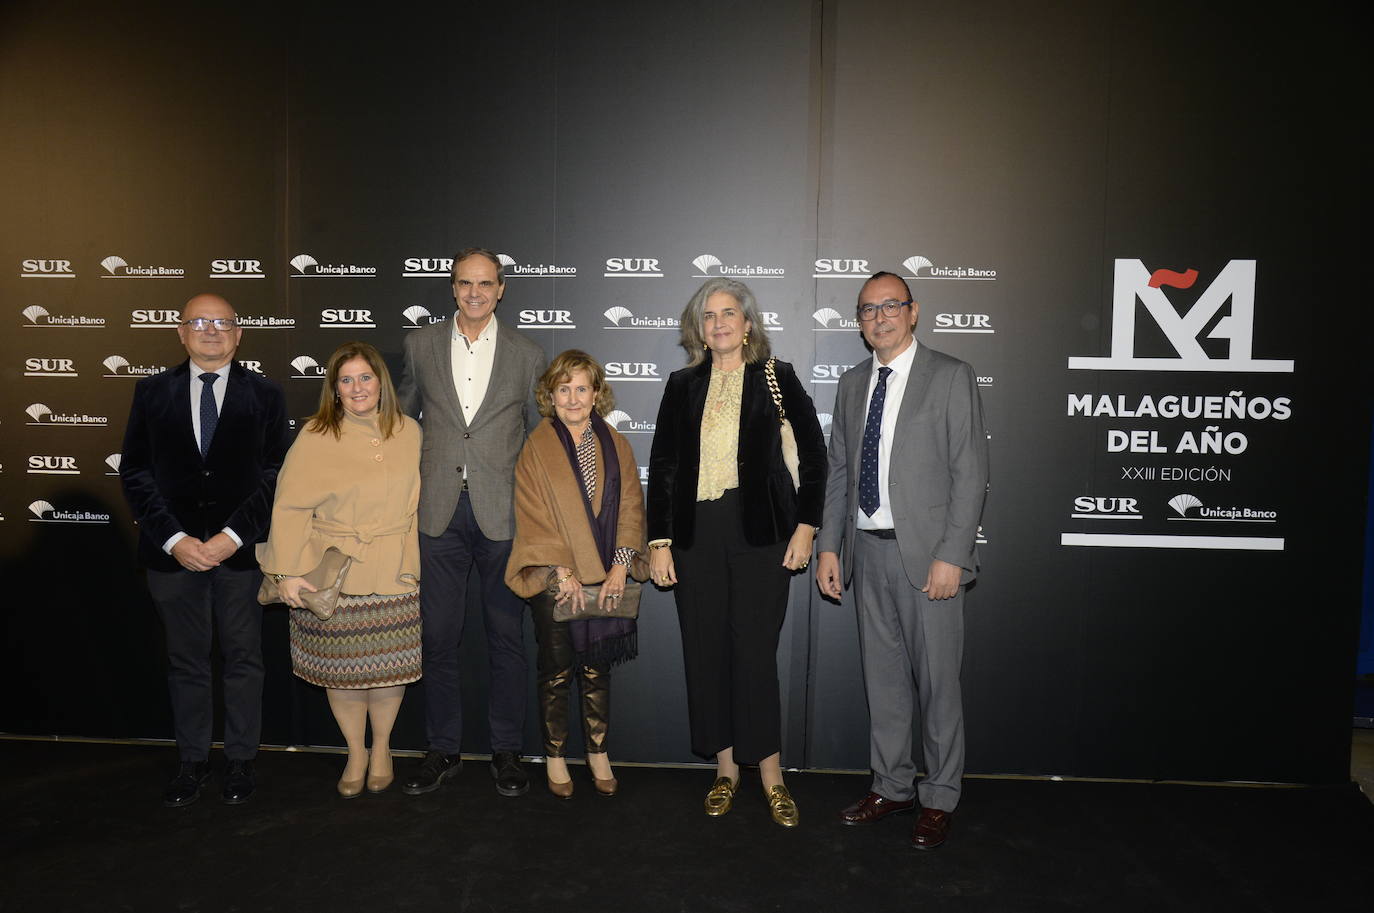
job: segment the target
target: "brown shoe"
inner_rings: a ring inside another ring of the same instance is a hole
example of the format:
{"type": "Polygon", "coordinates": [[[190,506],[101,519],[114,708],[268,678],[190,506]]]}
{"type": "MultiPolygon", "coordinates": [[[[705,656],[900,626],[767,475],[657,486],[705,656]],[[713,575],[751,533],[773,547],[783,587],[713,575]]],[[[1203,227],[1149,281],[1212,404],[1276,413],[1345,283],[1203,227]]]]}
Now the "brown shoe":
{"type": "Polygon", "coordinates": [[[888,815],[912,811],[916,805],[914,800],[899,801],[891,800],[873,792],[869,792],[856,803],[844,809],[839,815],[841,822],[846,825],[861,825],[873,823],[888,815]]]}
{"type": "Polygon", "coordinates": [[[914,849],[929,850],[940,847],[947,839],[952,813],[932,808],[922,808],[917,822],[913,830],[911,841],[914,849]]]}
{"type": "Polygon", "coordinates": [[[551,778],[547,778],[547,782],[548,788],[551,794],[560,799],[568,799],[572,797],[574,791],[574,787],[572,779],[561,782],[555,781],[551,778]]]}

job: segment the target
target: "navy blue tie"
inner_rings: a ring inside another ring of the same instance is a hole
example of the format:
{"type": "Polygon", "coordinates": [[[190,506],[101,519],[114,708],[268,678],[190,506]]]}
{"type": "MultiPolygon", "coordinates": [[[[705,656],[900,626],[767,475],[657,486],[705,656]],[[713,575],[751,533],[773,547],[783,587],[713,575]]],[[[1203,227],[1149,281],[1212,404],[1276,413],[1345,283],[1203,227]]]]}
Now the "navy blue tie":
{"type": "Polygon", "coordinates": [[[198,376],[202,383],[202,389],[200,401],[200,450],[203,458],[207,456],[216,428],[218,420],[218,412],[214,392],[214,384],[220,376],[213,372],[206,372],[198,376]]]}
{"type": "Polygon", "coordinates": [[[859,484],[859,504],[866,516],[872,516],[880,506],[878,457],[881,434],[883,409],[887,388],[887,378],[893,369],[884,366],[879,368],[879,379],[870,401],[861,448],[859,484]]]}

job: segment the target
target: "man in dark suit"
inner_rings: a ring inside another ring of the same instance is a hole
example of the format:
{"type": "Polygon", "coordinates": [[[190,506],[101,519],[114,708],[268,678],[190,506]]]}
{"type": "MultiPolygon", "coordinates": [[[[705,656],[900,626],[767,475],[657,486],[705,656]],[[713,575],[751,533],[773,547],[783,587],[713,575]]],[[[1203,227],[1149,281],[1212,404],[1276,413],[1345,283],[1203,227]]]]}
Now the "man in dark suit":
{"type": "Polygon", "coordinates": [[[524,602],[503,583],[514,534],[514,467],[530,426],[539,418],[532,391],[548,362],[543,349],[497,319],[493,313],[504,292],[503,266],[494,252],[470,247],[455,256],[451,278],[456,307],[454,319],[413,331],[404,342],[404,375],[398,392],[401,408],[423,426],[419,521],[422,584],[423,664],[428,750],[418,769],[402,789],[416,796],[436,789],[461,767],[462,704],[458,658],[466,610],[467,581],[474,568],[480,581],[490,669],[489,722],[492,757],[490,768],[499,795],[516,797],[528,791],[528,778],[519,761],[523,741],[528,672],[523,640],[524,602]]]}
{"type": "Polygon", "coordinates": [[[893,813],[912,810],[919,798],[920,814],[910,840],[916,849],[933,849],[943,844],[960,795],[964,758],[964,734],[959,676],[963,653],[963,592],[978,570],[976,535],[988,484],[987,441],[975,375],[968,364],[918,344],[913,336],[920,310],[901,277],[881,271],[865,282],[858,299],[857,318],[874,356],[847,371],[839,381],[833,417],[824,521],[818,542],[817,581],[823,594],[839,600],[843,585],[855,585],[864,678],[870,713],[872,786],[868,794],[840,814],[844,824],[867,824],[893,813]],[[916,785],[911,730],[919,706],[925,777],[916,785]]]}
{"type": "Polygon", "coordinates": [[[253,544],[265,540],[277,476],[289,444],[282,388],[232,361],[242,335],[232,306],[218,295],[202,294],[187,301],[177,333],[190,358],[174,368],[138,381],[124,439],[120,475],[125,494],[140,531],[139,552],[152,598],[165,626],[174,727],[180,760],[179,770],[164,793],[164,806],[177,807],[195,802],[208,779],[213,707],[211,656],[213,637],[218,636],[223,665],[224,749],[227,762],[221,796],[228,805],[247,801],[255,787],[252,765],[260,739],[263,672],[261,645],[262,608],[255,599],[261,579],[253,544]]]}

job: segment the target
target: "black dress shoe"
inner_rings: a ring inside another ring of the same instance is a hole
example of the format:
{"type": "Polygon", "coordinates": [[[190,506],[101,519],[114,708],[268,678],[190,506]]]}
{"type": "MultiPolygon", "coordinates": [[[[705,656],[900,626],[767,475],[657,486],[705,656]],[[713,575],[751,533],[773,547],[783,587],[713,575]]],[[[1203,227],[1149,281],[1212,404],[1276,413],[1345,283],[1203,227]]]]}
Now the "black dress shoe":
{"type": "Polygon", "coordinates": [[[221,795],[221,799],[225,804],[232,805],[242,804],[248,801],[255,790],[255,779],[252,768],[252,762],[245,760],[229,760],[226,768],[221,795]]]}
{"type": "Polygon", "coordinates": [[[495,751],[490,766],[492,776],[496,783],[497,793],[507,797],[517,797],[526,793],[529,788],[528,776],[520,763],[518,753],[511,751],[495,751]]]}
{"type": "Polygon", "coordinates": [[[165,790],[163,796],[163,807],[183,807],[195,802],[200,798],[201,790],[210,777],[210,768],[207,761],[188,762],[183,760],[179,766],[178,771],[165,790]]]}
{"type": "Polygon", "coordinates": [[[408,795],[419,795],[431,792],[439,788],[445,780],[455,775],[461,770],[462,760],[459,754],[447,755],[437,751],[429,750],[425,755],[416,771],[402,786],[402,791],[408,795]]]}

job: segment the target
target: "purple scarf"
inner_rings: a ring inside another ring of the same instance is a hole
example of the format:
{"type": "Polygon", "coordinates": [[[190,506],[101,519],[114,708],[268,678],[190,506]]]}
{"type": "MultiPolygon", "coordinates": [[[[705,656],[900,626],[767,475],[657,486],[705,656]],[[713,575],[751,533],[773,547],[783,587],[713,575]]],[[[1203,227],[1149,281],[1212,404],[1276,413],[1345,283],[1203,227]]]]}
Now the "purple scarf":
{"type": "MultiPolygon", "coordinates": [[[[568,456],[575,483],[581,495],[590,529],[596,543],[603,570],[608,572],[613,563],[619,512],[621,473],[617,450],[608,426],[602,417],[593,411],[590,422],[602,449],[604,469],[600,515],[595,514],[583,483],[575,443],[565,424],[555,416],[551,418],[551,423],[568,456]]],[[[590,618],[568,622],[574,650],[579,662],[589,665],[604,664],[614,666],[634,658],[637,654],[637,627],[635,619],[617,618],[590,618]]]]}

